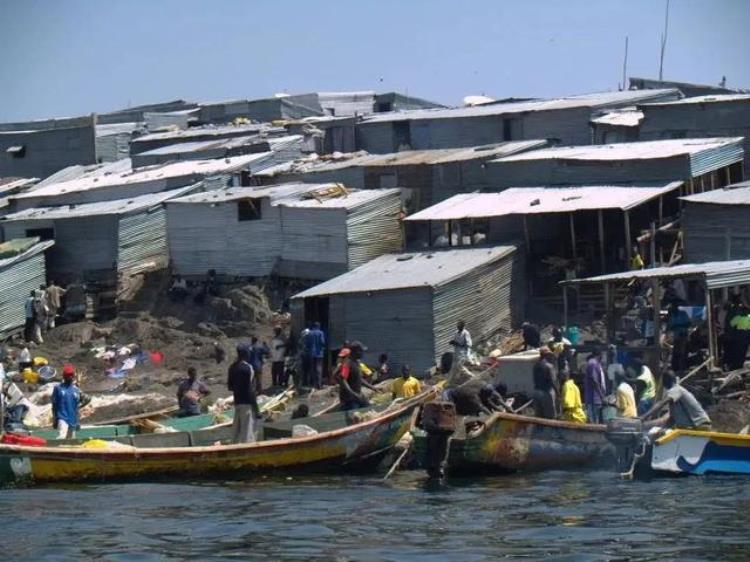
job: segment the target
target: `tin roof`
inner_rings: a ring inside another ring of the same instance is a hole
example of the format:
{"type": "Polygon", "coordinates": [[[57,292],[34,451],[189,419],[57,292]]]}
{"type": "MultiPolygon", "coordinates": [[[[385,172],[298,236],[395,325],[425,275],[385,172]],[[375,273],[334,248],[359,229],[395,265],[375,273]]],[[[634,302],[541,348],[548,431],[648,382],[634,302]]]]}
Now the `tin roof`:
{"type": "Polygon", "coordinates": [[[611,209],[629,210],[657,197],[679,188],[682,182],[673,182],[662,186],[581,186],[558,188],[536,187],[507,189],[499,193],[481,193],[459,194],[408,217],[407,221],[438,220],[452,220],[495,217],[517,214],[521,215],[571,212],[588,210],[611,209]]]}
{"type": "Polygon", "coordinates": [[[190,160],[180,161],[158,166],[123,171],[118,173],[95,174],[57,183],[52,183],[14,197],[20,199],[30,197],[51,196],[65,193],[85,191],[105,187],[128,185],[193,175],[203,177],[225,173],[241,169],[258,160],[265,158],[272,153],[264,152],[212,160],[190,160]]]}
{"type": "Polygon", "coordinates": [[[178,197],[198,188],[200,183],[178,189],[124,199],[89,203],[77,205],[66,205],[50,207],[41,207],[26,209],[0,218],[0,223],[5,222],[33,220],[51,220],[93,216],[126,214],[154,207],[171,198],[178,197]]]}
{"type": "Polygon", "coordinates": [[[726,188],[683,197],[680,199],[693,203],[725,205],[750,205],[750,181],[746,181],[728,186],[726,188]]]}
{"type": "Polygon", "coordinates": [[[655,106],[692,105],[699,104],[724,103],[729,102],[750,102],[750,94],[711,94],[691,97],[676,100],[663,102],[649,102],[638,105],[648,108],[655,106]]]}
{"type": "Polygon", "coordinates": [[[257,124],[245,124],[247,125],[228,126],[214,126],[208,125],[200,127],[194,127],[184,130],[170,131],[143,135],[132,141],[136,143],[144,141],[149,141],[171,139],[189,139],[195,137],[214,135],[218,137],[228,133],[240,133],[244,132],[248,135],[254,135],[269,127],[267,125],[257,124]]]}
{"type": "Polygon", "coordinates": [[[633,90],[584,94],[545,100],[490,104],[460,108],[412,110],[377,114],[365,117],[362,123],[368,123],[411,120],[453,118],[462,117],[478,117],[492,115],[512,114],[586,107],[594,108],[617,104],[645,102],[654,99],[660,99],[666,96],[672,95],[676,97],[680,95],[678,89],[664,89],[660,90],[633,90]]]}
{"type": "Polygon", "coordinates": [[[471,248],[418,253],[388,254],[379,257],[353,270],[298,294],[293,298],[305,298],[338,294],[441,286],[477,268],[512,254],[516,250],[516,246],[498,246],[486,248],[471,248]]]}
{"type": "Polygon", "coordinates": [[[288,207],[325,208],[352,208],[368,202],[401,192],[397,189],[359,190],[349,190],[346,196],[326,198],[318,200],[314,198],[302,198],[305,194],[334,187],[341,184],[331,183],[286,183],[282,184],[262,187],[237,187],[198,193],[170,200],[169,204],[212,204],[239,200],[269,198],[273,206],[280,205],[288,207]]]}
{"type": "Polygon", "coordinates": [[[640,124],[644,117],[643,112],[633,107],[613,110],[591,119],[590,122],[601,125],[629,127],[636,127],[640,124]]]}
{"type": "Polygon", "coordinates": [[[45,250],[54,245],[54,240],[49,240],[47,241],[43,241],[36,244],[20,254],[4,259],[0,259],[0,270],[4,269],[16,262],[22,261],[45,250]]]}
{"type": "Polygon", "coordinates": [[[646,160],[666,158],[684,155],[691,155],[737,143],[741,143],[744,137],[728,137],[724,138],[674,139],[582,146],[564,146],[544,148],[501,158],[492,162],[528,161],[550,159],[586,161],[646,160]]]}
{"type": "Polygon", "coordinates": [[[561,282],[562,285],[599,284],[606,282],[625,282],[636,279],[673,278],[684,277],[703,278],[709,289],[731,287],[750,284],[750,260],[734,260],[691,264],[683,264],[670,267],[661,267],[643,270],[629,271],[561,282]]]}
{"type": "Polygon", "coordinates": [[[262,171],[257,174],[271,176],[281,173],[304,173],[327,172],[354,167],[378,167],[424,165],[434,165],[478,159],[484,160],[506,156],[525,151],[543,147],[547,145],[547,140],[528,140],[524,141],[512,141],[472,147],[440,149],[411,150],[385,154],[370,154],[364,151],[340,154],[331,158],[308,158],[295,161],[282,163],[262,171]]]}

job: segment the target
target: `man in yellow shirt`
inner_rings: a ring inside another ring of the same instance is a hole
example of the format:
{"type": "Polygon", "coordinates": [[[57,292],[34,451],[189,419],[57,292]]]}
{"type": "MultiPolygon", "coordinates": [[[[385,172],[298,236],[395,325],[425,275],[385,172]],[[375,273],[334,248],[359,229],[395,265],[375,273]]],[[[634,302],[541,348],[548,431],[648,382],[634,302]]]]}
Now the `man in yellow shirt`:
{"type": "Polygon", "coordinates": [[[577,423],[587,423],[587,417],[582,405],[580,390],[573,380],[571,379],[568,371],[562,369],[560,376],[563,382],[561,389],[562,401],[562,412],[561,420],[577,423]]]}
{"type": "Polygon", "coordinates": [[[616,405],[618,417],[633,418],[637,417],[637,412],[634,389],[626,380],[624,374],[618,374],[616,380],[618,385],[616,391],[616,405]]]}
{"type": "Polygon", "coordinates": [[[399,378],[394,380],[392,384],[392,399],[401,398],[408,399],[413,397],[420,393],[421,389],[421,385],[420,381],[411,375],[409,366],[405,364],[402,368],[402,376],[399,378]]]}

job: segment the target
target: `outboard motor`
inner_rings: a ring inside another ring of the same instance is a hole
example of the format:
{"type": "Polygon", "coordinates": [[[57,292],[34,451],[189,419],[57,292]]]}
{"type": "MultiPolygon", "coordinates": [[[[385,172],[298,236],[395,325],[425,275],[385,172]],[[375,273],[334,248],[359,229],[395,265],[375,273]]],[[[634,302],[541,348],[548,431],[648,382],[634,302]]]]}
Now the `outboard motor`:
{"type": "Polygon", "coordinates": [[[643,431],[643,421],[636,418],[614,418],[607,422],[605,437],[615,446],[617,469],[621,478],[632,479],[637,464],[641,457],[646,453],[649,442],[643,431]]]}
{"type": "Polygon", "coordinates": [[[456,428],[456,411],[455,406],[452,402],[442,401],[433,401],[425,404],[422,409],[421,416],[421,426],[427,433],[426,469],[430,478],[440,479],[444,477],[449,449],[449,441],[456,428]]]}

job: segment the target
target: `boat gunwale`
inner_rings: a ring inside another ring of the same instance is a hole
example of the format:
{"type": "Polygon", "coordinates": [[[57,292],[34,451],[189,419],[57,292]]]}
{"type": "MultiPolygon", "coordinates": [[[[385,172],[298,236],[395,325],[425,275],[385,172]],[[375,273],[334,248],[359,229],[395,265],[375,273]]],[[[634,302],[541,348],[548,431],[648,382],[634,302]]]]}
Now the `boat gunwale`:
{"type": "Polygon", "coordinates": [[[750,446],[750,435],[743,434],[708,431],[704,431],[684,429],[673,429],[657,439],[654,443],[656,445],[661,445],[669,442],[682,436],[689,437],[700,437],[710,439],[727,439],[742,442],[747,442],[747,446],[750,446]]]}
{"type": "Polygon", "coordinates": [[[0,444],[0,457],[9,457],[28,456],[29,458],[65,460],[133,460],[166,458],[194,457],[204,454],[215,456],[223,456],[227,454],[260,451],[288,446],[295,448],[317,442],[323,443],[327,441],[359,432],[372,426],[380,425],[396,419],[437,393],[436,387],[432,387],[405,402],[395,409],[369,420],[309,436],[295,437],[287,437],[265,441],[247,443],[220,445],[140,448],[114,449],[110,450],[86,449],[79,447],[40,447],[4,444],[0,444]]]}
{"type": "Polygon", "coordinates": [[[482,420],[483,426],[477,431],[471,435],[452,438],[453,441],[470,441],[481,438],[483,434],[496,424],[503,420],[521,423],[529,425],[538,425],[551,427],[561,429],[569,429],[579,431],[594,433],[606,433],[606,426],[602,424],[584,424],[560,420],[556,420],[503,412],[495,412],[488,417],[482,420]]]}

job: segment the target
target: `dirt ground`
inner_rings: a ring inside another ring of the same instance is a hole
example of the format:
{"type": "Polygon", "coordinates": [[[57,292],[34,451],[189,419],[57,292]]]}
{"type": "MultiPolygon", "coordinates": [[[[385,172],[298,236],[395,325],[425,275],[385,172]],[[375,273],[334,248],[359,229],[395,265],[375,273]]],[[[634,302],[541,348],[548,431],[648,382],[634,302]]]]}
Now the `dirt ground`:
{"type": "MultiPolygon", "coordinates": [[[[60,374],[64,364],[71,363],[77,368],[81,390],[94,394],[134,393],[143,396],[143,400],[123,404],[121,411],[114,407],[107,410],[108,417],[127,416],[176,404],[177,385],[186,375],[188,367],[193,366],[213,393],[207,402],[229,395],[226,386],[227,368],[233,359],[237,342],[250,342],[252,334],[269,344],[275,324],[287,328],[288,316],[274,313],[263,289],[255,285],[227,286],[220,297],[211,297],[203,304],[196,304],[190,298],[176,304],[168,298],[162,281],[145,285],[132,301],[126,305],[118,318],[100,323],[89,321],[61,325],[44,334],[44,344],[28,346],[32,357],[43,356],[60,374]],[[123,360],[116,360],[113,364],[97,356],[94,350],[109,346],[120,347],[134,345],[149,353],[159,352],[163,357],[162,361],[138,365],[121,378],[109,377],[108,370],[119,367],[123,360]],[[226,357],[221,363],[216,360],[215,343],[225,351],[226,357]],[[161,402],[153,398],[155,394],[165,397],[161,402]]],[[[19,338],[5,345],[11,354],[18,353],[24,344],[19,338]]],[[[270,385],[270,364],[263,372],[264,389],[270,385]]],[[[22,390],[29,391],[34,389],[21,384],[22,390]]]]}

